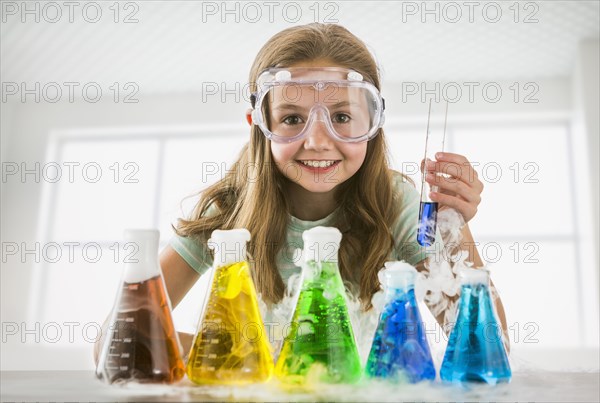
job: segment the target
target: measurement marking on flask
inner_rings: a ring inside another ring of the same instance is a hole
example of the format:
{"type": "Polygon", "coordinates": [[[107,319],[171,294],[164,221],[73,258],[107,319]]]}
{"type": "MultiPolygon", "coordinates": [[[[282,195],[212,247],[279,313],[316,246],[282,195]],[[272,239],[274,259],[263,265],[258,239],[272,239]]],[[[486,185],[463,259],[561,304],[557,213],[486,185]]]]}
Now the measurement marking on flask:
{"type": "MultiPolygon", "coordinates": [[[[247,262],[241,256],[238,262],[216,267],[209,297],[197,329],[195,341],[189,356],[187,371],[188,378],[193,382],[199,384],[226,384],[233,385],[260,382],[268,380],[272,373],[273,363],[267,340],[264,338],[251,344],[241,340],[241,329],[247,326],[264,328],[247,262]]],[[[219,250],[232,250],[224,246],[219,246],[219,250]]],[[[220,261],[217,255],[214,262],[220,261]]]]}
{"type": "Polygon", "coordinates": [[[159,233],[153,230],[128,230],[125,235],[125,239],[134,241],[133,244],[139,246],[139,256],[146,257],[138,262],[125,264],[122,274],[122,282],[111,315],[109,332],[99,357],[99,362],[96,369],[96,376],[110,384],[125,382],[155,383],[160,384],[176,382],[182,378],[185,370],[176,333],[174,328],[165,285],[160,273],[160,267],[156,251],[158,247],[159,233]]]}

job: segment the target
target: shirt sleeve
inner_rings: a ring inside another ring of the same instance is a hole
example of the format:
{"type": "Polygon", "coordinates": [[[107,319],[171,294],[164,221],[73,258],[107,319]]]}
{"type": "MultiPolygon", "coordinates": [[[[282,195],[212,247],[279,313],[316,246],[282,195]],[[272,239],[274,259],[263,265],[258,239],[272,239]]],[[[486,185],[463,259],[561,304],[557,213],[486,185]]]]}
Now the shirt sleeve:
{"type": "MultiPolygon", "coordinates": [[[[170,246],[200,275],[204,274],[207,270],[211,268],[213,263],[213,258],[206,243],[198,240],[192,237],[185,237],[177,235],[174,235],[169,242],[170,246]]],[[[207,217],[217,213],[217,209],[212,204],[206,212],[207,217]]]]}
{"type": "Polygon", "coordinates": [[[209,251],[206,244],[202,243],[191,237],[184,237],[176,235],[171,238],[169,244],[198,274],[202,275],[212,266],[213,260],[212,256],[209,251]]]}
{"type": "Polygon", "coordinates": [[[395,259],[404,261],[415,266],[427,257],[430,248],[439,248],[443,246],[439,229],[436,229],[436,239],[434,244],[428,248],[419,245],[417,241],[418,223],[418,218],[420,203],[419,195],[413,184],[399,174],[394,175],[393,184],[395,191],[399,193],[401,202],[400,211],[398,218],[393,228],[393,234],[396,242],[395,255],[395,259]]]}

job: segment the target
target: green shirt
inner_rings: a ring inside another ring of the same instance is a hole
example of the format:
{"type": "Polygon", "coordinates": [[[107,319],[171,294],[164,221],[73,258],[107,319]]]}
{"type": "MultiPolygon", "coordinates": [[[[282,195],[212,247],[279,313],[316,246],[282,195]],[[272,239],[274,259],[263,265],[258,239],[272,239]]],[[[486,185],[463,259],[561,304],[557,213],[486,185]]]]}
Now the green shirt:
{"type": "MultiPolygon", "coordinates": [[[[406,181],[399,175],[394,175],[393,184],[396,192],[400,193],[401,205],[401,210],[396,222],[392,228],[397,247],[392,252],[388,260],[403,260],[414,266],[426,258],[426,249],[416,242],[419,206],[420,202],[418,193],[412,184],[406,181]]],[[[306,230],[319,226],[330,226],[335,212],[324,218],[316,221],[306,221],[290,216],[287,232],[287,241],[285,245],[279,252],[277,258],[277,264],[285,285],[292,275],[300,272],[300,255],[297,249],[302,250],[303,246],[302,233],[306,230]]],[[[206,244],[201,244],[191,238],[178,236],[174,236],[170,242],[171,247],[197,272],[202,276],[212,265],[212,257],[206,244]]]]}

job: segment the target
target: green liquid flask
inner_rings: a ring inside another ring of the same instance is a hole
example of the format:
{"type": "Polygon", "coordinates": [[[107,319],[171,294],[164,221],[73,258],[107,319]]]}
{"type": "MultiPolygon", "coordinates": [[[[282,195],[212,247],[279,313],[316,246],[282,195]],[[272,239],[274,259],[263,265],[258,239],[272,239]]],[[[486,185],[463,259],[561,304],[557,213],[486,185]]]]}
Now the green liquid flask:
{"type": "Polygon", "coordinates": [[[208,244],[215,251],[214,268],[211,290],[208,295],[189,357],[187,365],[187,374],[190,380],[198,384],[220,384],[239,385],[266,381],[271,377],[274,365],[271,353],[271,348],[259,309],[257,297],[246,257],[246,244],[250,239],[250,235],[246,228],[226,231],[216,230],[212,234],[208,244]]]}
{"type": "Polygon", "coordinates": [[[352,383],[360,380],[362,369],[346,303],[345,290],[338,267],[338,252],[342,234],[336,228],[316,227],[303,233],[304,249],[303,254],[302,283],[289,332],[284,341],[275,369],[276,376],[285,384],[304,385],[315,383],[352,383]]]}
{"type": "Polygon", "coordinates": [[[181,355],[181,347],[173,323],[170,303],[161,273],[157,253],[160,233],[156,230],[126,230],[124,239],[138,248],[137,252],[125,262],[119,290],[111,316],[110,323],[99,357],[96,373],[98,378],[110,384],[134,382],[145,383],[172,383],[180,380],[184,374],[184,365],[181,355]]]}

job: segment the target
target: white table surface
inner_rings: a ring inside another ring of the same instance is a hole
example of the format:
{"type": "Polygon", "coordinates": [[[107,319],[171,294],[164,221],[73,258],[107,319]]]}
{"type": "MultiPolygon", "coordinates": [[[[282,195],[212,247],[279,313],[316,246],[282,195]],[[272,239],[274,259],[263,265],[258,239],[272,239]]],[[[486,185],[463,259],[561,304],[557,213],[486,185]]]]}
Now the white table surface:
{"type": "Polygon", "coordinates": [[[600,373],[548,372],[514,373],[511,383],[496,386],[476,385],[468,389],[440,384],[439,381],[414,385],[392,385],[381,383],[373,383],[344,386],[340,385],[320,387],[312,393],[289,393],[281,390],[274,382],[244,387],[218,387],[196,386],[185,380],[175,385],[166,386],[142,385],[131,385],[120,387],[106,385],[95,378],[92,371],[0,371],[2,401],[45,402],[51,401],[106,402],[143,402],[244,401],[412,401],[439,401],[550,402],[600,402],[600,373]]]}

